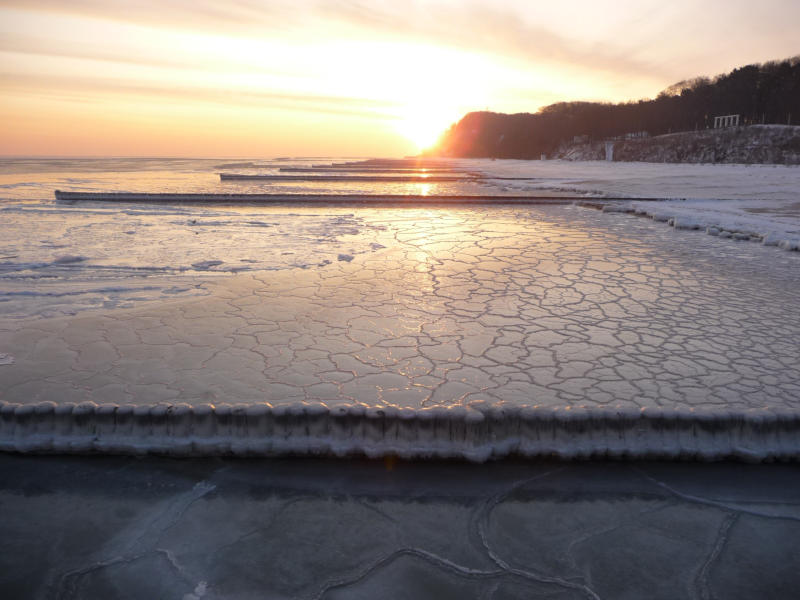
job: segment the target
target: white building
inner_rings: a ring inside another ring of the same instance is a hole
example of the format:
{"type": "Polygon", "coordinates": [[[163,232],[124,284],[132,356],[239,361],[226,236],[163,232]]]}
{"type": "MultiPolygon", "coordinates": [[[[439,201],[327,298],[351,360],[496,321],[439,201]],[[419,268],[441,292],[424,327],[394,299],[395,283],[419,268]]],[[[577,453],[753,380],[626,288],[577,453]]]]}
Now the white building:
{"type": "Polygon", "coordinates": [[[723,128],[737,126],[739,125],[740,114],[733,115],[721,116],[714,117],[714,128],[723,128]]]}

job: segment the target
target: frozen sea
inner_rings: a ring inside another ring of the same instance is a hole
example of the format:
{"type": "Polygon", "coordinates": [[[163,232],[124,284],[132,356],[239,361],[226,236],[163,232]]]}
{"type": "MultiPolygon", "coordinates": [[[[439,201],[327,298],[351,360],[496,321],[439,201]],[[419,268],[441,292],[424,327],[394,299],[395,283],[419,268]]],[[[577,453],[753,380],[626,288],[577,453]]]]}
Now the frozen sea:
{"type": "Polygon", "coordinates": [[[71,314],[89,308],[131,307],[142,301],[185,297],[205,293],[208,278],[236,272],[318,268],[340,256],[372,252],[379,246],[376,233],[387,227],[372,211],[335,208],[320,209],[301,205],[270,207],[257,206],[104,204],[86,202],[75,205],[56,204],[53,191],[132,192],[339,194],[468,194],[495,195],[522,194],[682,198],[677,201],[642,206],[661,220],[679,216],[692,228],[715,227],[772,236],[773,243],[800,241],[800,169],[794,167],[721,165],[664,165],[617,163],[571,163],[563,161],[451,161],[454,166],[491,176],[529,178],[517,181],[493,180],[433,183],[220,181],[218,173],[281,174],[280,167],[307,167],[350,159],[323,157],[296,159],[284,158],[256,160],[130,158],[98,159],[0,159],[0,317],[25,318],[71,314]]]}
{"type": "Polygon", "coordinates": [[[357,254],[370,251],[374,240],[368,233],[377,226],[349,210],[320,210],[294,206],[274,208],[231,206],[165,206],[86,203],[68,206],[54,202],[54,190],[106,192],[206,192],[210,193],[267,192],[297,194],[398,193],[427,194],[486,193],[487,186],[475,183],[399,184],[359,182],[336,183],[294,182],[220,182],[218,172],[278,174],[281,167],[299,167],[331,162],[331,158],[246,161],[165,159],[1,159],[0,169],[0,313],[5,319],[70,314],[89,308],[131,307],[138,301],[177,298],[204,293],[204,281],[215,276],[235,272],[310,268],[334,259],[341,253],[357,254]]]}
{"type": "Polygon", "coordinates": [[[783,243],[797,233],[798,168],[780,167],[454,160],[451,166],[488,175],[483,181],[431,183],[334,182],[220,182],[219,171],[276,174],[281,167],[331,163],[337,158],[230,161],[161,159],[5,160],[0,164],[0,397],[7,420],[0,442],[22,450],[276,454],[285,452],[418,456],[464,456],[476,460],[511,454],[678,456],[767,458],[797,455],[800,362],[800,254],[766,242],[777,236],[783,243]],[[657,219],[576,206],[528,206],[180,205],[54,201],[55,189],[85,191],[336,194],[521,194],[674,198],[643,204],[657,219]]]}
{"type": "Polygon", "coordinates": [[[770,243],[796,239],[799,168],[499,161],[459,161],[468,171],[530,179],[441,184],[219,183],[218,170],[275,174],[278,167],[335,160],[39,160],[0,161],[0,596],[10,598],[257,598],[665,598],[780,598],[796,596],[800,502],[798,465],[551,461],[553,457],[797,460],[800,455],[800,254],[770,243]],[[645,216],[573,206],[254,206],[55,203],[54,189],[78,191],[519,194],[689,198],[640,205],[645,216]],[[40,452],[192,455],[212,458],[30,456],[40,452]],[[479,461],[511,455],[538,458],[473,464],[432,460],[407,462],[395,458],[459,457],[479,461]],[[383,456],[382,461],[273,458],[288,454],[383,456]],[[274,457],[262,460],[219,459],[219,455],[274,457]]]}

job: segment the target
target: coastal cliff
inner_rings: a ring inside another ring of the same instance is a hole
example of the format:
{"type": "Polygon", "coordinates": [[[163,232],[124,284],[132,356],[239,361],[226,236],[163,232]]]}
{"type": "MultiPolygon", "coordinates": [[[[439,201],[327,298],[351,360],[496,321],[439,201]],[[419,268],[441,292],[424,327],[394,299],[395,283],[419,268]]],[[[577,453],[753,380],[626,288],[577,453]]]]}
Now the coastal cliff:
{"type": "MultiPolygon", "coordinates": [[[[612,160],[627,162],[774,164],[800,165],[800,126],[761,125],[669,134],[655,137],[613,140],[612,160]]],[[[550,157],[574,161],[597,160],[606,160],[606,141],[565,143],[550,157]]]]}

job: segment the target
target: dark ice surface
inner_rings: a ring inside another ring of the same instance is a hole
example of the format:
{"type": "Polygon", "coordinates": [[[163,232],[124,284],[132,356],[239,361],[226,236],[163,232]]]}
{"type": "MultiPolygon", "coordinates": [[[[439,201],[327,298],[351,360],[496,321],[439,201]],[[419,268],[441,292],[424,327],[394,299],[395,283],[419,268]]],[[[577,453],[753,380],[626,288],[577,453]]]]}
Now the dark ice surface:
{"type": "Polygon", "coordinates": [[[195,459],[21,456],[0,454],[0,598],[119,599],[380,598],[384,599],[513,598],[706,599],[798,598],[800,587],[800,473],[799,465],[771,465],[609,462],[492,462],[480,465],[462,463],[304,459],[195,459]]]}

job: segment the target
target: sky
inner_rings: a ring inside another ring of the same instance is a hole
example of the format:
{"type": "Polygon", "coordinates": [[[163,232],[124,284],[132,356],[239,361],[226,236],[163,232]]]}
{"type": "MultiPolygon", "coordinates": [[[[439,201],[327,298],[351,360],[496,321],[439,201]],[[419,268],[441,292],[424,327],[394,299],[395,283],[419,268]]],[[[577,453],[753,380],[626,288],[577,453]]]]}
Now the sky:
{"type": "Polygon", "coordinates": [[[468,111],[531,112],[554,102],[580,100],[615,102],[651,98],[673,83],[696,76],[721,74],[738,66],[799,55],[800,3],[796,0],[613,0],[541,2],[534,0],[409,0],[397,1],[262,0],[0,0],[0,155],[248,157],[293,156],[400,156],[419,152],[468,111]]]}

